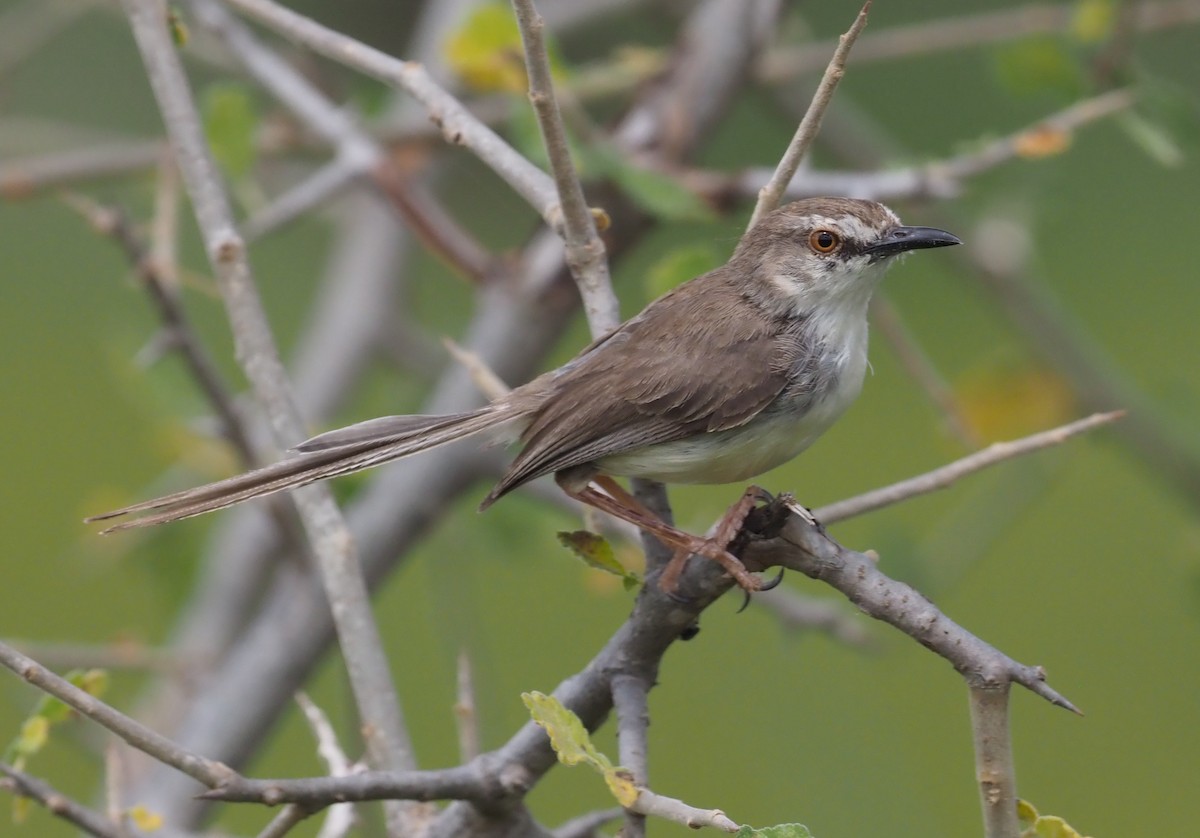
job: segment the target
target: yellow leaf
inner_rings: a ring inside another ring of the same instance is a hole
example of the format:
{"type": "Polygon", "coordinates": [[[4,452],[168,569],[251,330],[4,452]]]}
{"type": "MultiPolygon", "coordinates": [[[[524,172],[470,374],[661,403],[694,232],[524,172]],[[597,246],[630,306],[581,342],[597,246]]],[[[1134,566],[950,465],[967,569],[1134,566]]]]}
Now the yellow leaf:
{"type": "Polygon", "coordinates": [[[1075,413],[1075,400],[1071,389],[1061,377],[1048,368],[1032,363],[1001,365],[991,363],[971,371],[958,382],[955,388],[965,420],[979,438],[988,442],[1013,438],[1064,423],[1075,413]]]}
{"type": "Polygon", "coordinates": [[[15,824],[21,824],[25,822],[28,816],[30,810],[31,802],[30,798],[18,796],[13,798],[13,812],[12,819],[15,824]]]}
{"type": "Polygon", "coordinates": [[[563,706],[557,699],[535,691],[522,694],[522,698],[533,720],[547,732],[553,748],[563,764],[572,765],[586,762],[601,770],[612,767],[609,760],[597,752],[583,724],[575,714],[563,706]]]}
{"type": "Polygon", "coordinates": [[[1033,825],[1039,816],[1037,809],[1030,803],[1022,799],[1018,799],[1017,804],[1017,812],[1020,823],[1024,826],[1028,827],[1033,825]]]}
{"type": "Polygon", "coordinates": [[[1070,30],[1073,37],[1078,41],[1085,44],[1092,44],[1102,42],[1108,38],[1114,27],[1116,19],[1116,10],[1114,0],[1080,0],[1075,5],[1072,16],[1070,30]]]}
{"type": "Polygon", "coordinates": [[[1026,159],[1039,159],[1054,156],[1062,153],[1070,147],[1073,136],[1067,131],[1046,125],[1042,125],[1025,132],[1015,138],[1014,147],[1017,156],[1026,159]]]}
{"type": "Polygon", "coordinates": [[[630,776],[623,770],[614,768],[604,772],[605,781],[609,789],[620,805],[625,808],[631,807],[636,801],[640,792],[630,776]]]}
{"type": "Polygon", "coordinates": [[[127,814],[137,828],[142,831],[149,832],[155,831],[159,829],[163,826],[163,820],[162,816],[149,810],[141,805],[135,805],[128,810],[127,814]]]}
{"type": "Polygon", "coordinates": [[[448,38],[444,47],[444,54],[451,67],[467,85],[481,92],[505,91],[522,93],[528,88],[520,34],[515,18],[509,5],[496,2],[489,2],[476,6],[459,29],[448,38]]]}

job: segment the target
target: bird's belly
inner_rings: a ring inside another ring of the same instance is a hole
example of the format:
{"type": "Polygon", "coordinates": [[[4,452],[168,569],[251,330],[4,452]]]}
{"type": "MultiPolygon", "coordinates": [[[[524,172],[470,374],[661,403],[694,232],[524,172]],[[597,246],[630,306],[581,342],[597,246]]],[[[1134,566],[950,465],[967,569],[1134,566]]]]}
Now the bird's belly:
{"type": "Polygon", "coordinates": [[[667,483],[714,484],[744,481],[789,461],[811,445],[835,418],[809,414],[799,420],[786,414],[759,418],[741,427],[647,447],[604,458],[597,462],[602,471],[612,475],[647,478],[667,483]]]}

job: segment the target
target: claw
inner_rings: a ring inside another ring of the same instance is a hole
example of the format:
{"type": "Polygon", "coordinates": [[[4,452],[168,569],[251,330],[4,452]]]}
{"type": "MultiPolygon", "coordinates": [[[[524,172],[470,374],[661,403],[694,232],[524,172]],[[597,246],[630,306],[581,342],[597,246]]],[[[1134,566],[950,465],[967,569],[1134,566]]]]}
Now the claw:
{"type": "MultiPolygon", "coordinates": [[[[781,567],[777,575],[772,579],[762,584],[758,590],[759,592],[768,591],[778,587],[782,581],[784,574],[784,568],[781,567]]],[[[743,588],[743,601],[741,605],[735,613],[741,614],[749,605],[751,601],[751,592],[743,588]]]]}
{"type": "Polygon", "coordinates": [[[772,579],[764,584],[760,589],[760,591],[768,591],[778,587],[781,583],[784,576],[784,568],[780,567],[777,575],[772,579]]]}

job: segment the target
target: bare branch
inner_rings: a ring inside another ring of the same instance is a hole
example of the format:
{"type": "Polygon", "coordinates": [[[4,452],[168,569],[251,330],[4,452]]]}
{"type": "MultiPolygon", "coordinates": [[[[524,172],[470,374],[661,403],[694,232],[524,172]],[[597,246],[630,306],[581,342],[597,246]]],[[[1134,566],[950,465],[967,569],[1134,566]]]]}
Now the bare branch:
{"type": "Polygon", "coordinates": [[[6,763],[0,762],[0,774],[8,779],[0,782],[0,788],[6,788],[16,795],[36,801],[57,817],[98,838],[124,838],[120,829],[101,814],[80,804],[55,789],[47,783],[6,763]]]}
{"type": "Polygon", "coordinates": [[[168,280],[165,266],[153,258],[145,244],[140,240],[123,212],[117,208],[102,206],[81,195],[68,194],[65,199],[67,204],[81,214],[96,231],[112,239],[121,249],[147,293],[163,325],[169,345],[178,349],[190,373],[219,417],[223,435],[232,445],[244,466],[251,467],[259,462],[250,439],[250,435],[234,397],[194,329],[179,299],[177,286],[168,280]]]}
{"type": "Polygon", "coordinates": [[[845,65],[851,49],[859,35],[866,26],[871,0],[866,1],[850,28],[838,40],[838,45],[814,94],[811,103],[770,180],[759,192],[758,200],[748,226],[753,227],[763,216],[779,206],[781,197],[797,172],[802,161],[818,132],[825,112],[832,100],[833,93],[844,74],[845,65]]]}
{"type": "Polygon", "coordinates": [[[869,644],[871,638],[858,615],[850,612],[844,604],[837,601],[809,596],[782,585],[773,589],[761,592],[753,597],[753,604],[757,607],[765,608],[775,616],[784,627],[792,630],[823,631],[835,639],[848,645],[861,647],[869,644]]]}
{"type": "Polygon", "coordinates": [[[558,201],[552,180],[513,149],[492,130],[473,116],[458,100],[438,85],[421,65],[396,59],[358,41],[321,25],[270,0],[228,0],[228,4],[251,16],[261,23],[325,56],[406,91],[422,103],[439,126],[448,142],[468,148],[511,186],[552,226],[558,223],[558,201]]]}
{"type": "Polygon", "coordinates": [[[553,831],[553,838],[597,838],[596,830],[605,824],[618,818],[623,814],[623,810],[619,808],[593,811],[572,819],[562,824],[553,831]]]}
{"type": "MultiPolygon", "coordinates": [[[[208,149],[182,65],[170,37],[162,5],[152,0],[123,0],[178,161],[223,298],[241,362],[270,421],[278,441],[285,446],[306,436],[256,290],[242,241],[236,231],[227,199],[221,187],[221,180],[208,149]]],[[[370,602],[353,541],[327,487],[314,486],[292,493],[316,555],[339,634],[342,651],[363,722],[364,734],[373,763],[396,770],[410,768],[413,758],[388,665],[370,609],[370,602]]]]}
{"type": "Polygon", "coordinates": [[[1055,705],[1078,713],[1074,705],[1047,684],[1044,669],[1020,664],[948,618],[922,594],[906,584],[890,578],[880,571],[874,558],[844,547],[792,510],[795,502],[783,495],[765,508],[753,511],[747,521],[748,531],[775,534],[767,540],[750,542],[743,559],[763,567],[780,566],[793,569],[833,586],[870,617],[889,623],[951,663],[971,687],[994,689],[1015,681],[1055,705]]]}
{"type": "Polygon", "coordinates": [[[281,838],[289,832],[294,827],[311,816],[313,812],[304,806],[297,804],[289,804],[283,808],[259,834],[256,838],[281,838]]]}
{"type": "Polygon", "coordinates": [[[976,774],[983,812],[985,838],[1011,838],[1020,832],[1017,814],[1015,768],[1009,726],[1009,706],[1010,690],[1007,684],[996,686],[971,686],[969,705],[975,757],[976,774]]]}
{"type": "Polygon", "coordinates": [[[740,829],[739,825],[727,817],[724,812],[718,809],[700,809],[689,805],[680,800],[657,794],[647,789],[640,789],[639,795],[631,809],[645,816],[654,816],[695,829],[710,827],[732,834],[740,829]]]}
{"type": "Polygon", "coordinates": [[[133,747],[209,786],[213,786],[228,782],[237,776],[236,772],[220,762],[213,761],[189,751],[125,715],[45,668],[5,644],[0,643],[0,663],[31,684],[59,699],[82,715],[93,720],[115,734],[133,747]]]}
{"type": "Polygon", "coordinates": [[[473,675],[470,657],[465,648],[460,650],[457,660],[456,699],[454,710],[459,746],[459,751],[462,762],[467,762],[479,756],[482,751],[473,675]]]}
{"type": "MultiPolygon", "coordinates": [[[[649,724],[648,693],[651,685],[639,675],[621,672],[613,677],[611,685],[614,708],[617,715],[618,763],[631,773],[633,782],[644,789],[648,785],[647,734],[649,724]]],[[[631,811],[626,813],[626,821],[622,831],[623,838],[641,838],[646,834],[645,813],[631,811]]]]}
{"type": "Polygon", "coordinates": [[[442,342],[444,346],[454,359],[465,368],[480,391],[484,395],[489,399],[494,400],[506,395],[511,389],[486,363],[477,353],[470,352],[450,338],[445,337],[442,342]]]}
{"type": "Polygon", "coordinates": [[[1012,441],[995,443],[982,450],[924,474],[813,510],[813,514],[821,523],[830,524],[947,487],[965,476],[1009,459],[1062,443],[1074,436],[1111,423],[1125,416],[1124,410],[1095,414],[1062,426],[1012,441]]]}
{"type": "Polygon", "coordinates": [[[130,140],[110,145],[100,145],[89,148],[14,159],[0,164],[0,199],[11,201],[30,197],[43,190],[70,183],[129,174],[154,168],[167,152],[166,144],[161,140],[130,140]]]}
{"type": "Polygon", "coordinates": [[[554,93],[544,35],[544,22],[530,0],[513,0],[526,58],[529,81],[529,99],[533,105],[549,160],[561,206],[561,224],[550,225],[561,229],[566,249],[566,260],[579,286],[584,308],[593,338],[598,338],[620,324],[619,304],[613,292],[609,276],[605,248],[598,236],[574,165],[571,159],[565,130],[554,93]]]}
{"type": "MultiPolygon", "coordinates": [[[[855,64],[864,64],[998,43],[1039,34],[1067,32],[1078,11],[1071,3],[1035,3],[1017,7],[937,19],[885,29],[863,37],[855,52],[855,64]]],[[[771,51],[759,68],[759,77],[765,81],[777,81],[816,71],[822,66],[833,44],[825,41],[771,51]]],[[[1150,31],[1184,25],[1200,21],[1200,3],[1195,0],[1178,0],[1174,2],[1145,1],[1136,3],[1135,27],[1139,31],[1150,31]]]]}

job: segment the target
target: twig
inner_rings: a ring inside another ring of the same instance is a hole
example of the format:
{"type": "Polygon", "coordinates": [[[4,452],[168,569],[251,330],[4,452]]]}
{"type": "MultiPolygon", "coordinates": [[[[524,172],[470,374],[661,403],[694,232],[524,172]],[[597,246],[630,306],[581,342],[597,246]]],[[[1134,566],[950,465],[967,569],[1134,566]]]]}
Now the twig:
{"type": "Polygon", "coordinates": [[[764,215],[778,207],[782,196],[795,175],[803,159],[819,130],[822,119],[837,86],[844,74],[845,66],[850,50],[867,23],[871,0],[866,0],[851,27],[838,39],[838,45],[813,96],[812,100],[794,135],[770,180],[760,191],[749,225],[753,227],[764,215]]]}
{"type": "Polygon", "coordinates": [[[972,688],[996,689],[1008,683],[1018,683],[1057,706],[1079,713],[1073,704],[1047,684],[1045,672],[1039,667],[1022,665],[951,620],[919,591],[882,573],[873,557],[844,547],[800,515],[790,511],[794,502],[781,497],[764,509],[754,511],[746,524],[751,531],[764,527],[777,534],[773,539],[750,542],[743,559],[762,567],[780,566],[798,571],[834,587],[870,617],[887,622],[951,663],[972,688]]]}
{"type": "Polygon", "coordinates": [[[566,261],[579,286],[585,313],[594,339],[616,328],[620,321],[619,306],[611,285],[604,246],[597,234],[568,145],[565,131],[554,92],[544,38],[544,22],[530,0],[512,0],[524,48],[529,81],[529,97],[534,109],[549,160],[561,207],[561,224],[550,225],[560,230],[566,247],[566,261]]]}
{"type": "Polygon", "coordinates": [[[624,810],[618,807],[590,812],[565,822],[553,830],[553,838],[596,838],[596,832],[601,826],[622,816],[624,810]]]}
{"type": "Polygon", "coordinates": [[[31,197],[40,191],[63,184],[128,174],[154,168],[166,152],[166,144],[160,140],[135,141],[131,140],[111,145],[104,145],[78,150],[54,153],[10,160],[0,165],[0,199],[11,201],[31,197]]]}
{"type": "MultiPolygon", "coordinates": [[[[237,355],[273,427],[278,442],[285,446],[306,436],[253,281],[242,241],[238,235],[219,175],[209,153],[179,56],[170,40],[162,5],[154,0],[123,0],[186,184],[227,311],[237,347],[237,355]]],[[[353,542],[326,486],[310,486],[292,493],[312,545],[333,612],[342,651],[363,724],[367,747],[374,765],[399,770],[411,767],[413,758],[387,662],[371,612],[370,602],[353,542]]]]}
{"type": "Polygon", "coordinates": [[[146,246],[137,236],[124,213],[115,207],[104,207],[81,195],[67,193],[65,200],[67,204],[81,214],[96,231],[112,239],[121,249],[147,293],[166,331],[169,345],[178,350],[191,374],[219,417],[223,435],[234,448],[243,465],[250,467],[257,463],[249,432],[232,394],[194,329],[179,299],[176,286],[166,276],[166,266],[152,258],[146,246]]]}
{"type": "MultiPolygon", "coordinates": [[[[614,710],[617,716],[617,730],[619,754],[618,763],[631,773],[633,782],[644,789],[648,784],[647,735],[649,722],[648,693],[650,686],[645,679],[633,673],[622,673],[614,676],[611,683],[614,710]]],[[[642,838],[646,832],[645,813],[629,811],[626,816],[626,821],[622,831],[623,838],[642,838]]]]}
{"type": "Polygon", "coordinates": [[[444,337],[442,341],[443,345],[453,358],[466,369],[482,394],[492,400],[497,399],[507,394],[511,389],[486,363],[478,354],[468,351],[449,337],[444,337]]]}
{"type": "Polygon", "coordinates": [[[754,606],[764,608],[774,615],[784,627],[792,630],[823,631],[835,639],[848,645],[861,647],[869,644],[870,636],[857,614],[850,613],[842,603],[827,598],[823,599],[802,594],[786,586],[781,586],[755,595],[752,601],[754,606]]]}
{"type": "Polygon", "coordinates": [[[552,180],[512,148],[491,129],[477,119],[456,99],[436,83],[421,65],[396,59],[361,42],[323,26],[270,0],[228,0],[227,4],[236,8],[267,26],[323,55],[406,91],[422,103],[439,126],[448,142],[468,148],[520,194],[548,223],[557,224],[558,202],[552,180]]]}
{"type": "Polygon", "coordinates": [[[1010,690],[1007,683],[996,687],[971,687],[969,693],[970,714],[975,756],[976,778],[978,783],[983,814],[985,838],[1015,838],[1020,831],[1017,813],[1015,769],[1009,726],[1009,706],[1010,690]]]}
{"type": "Polygon", "coordinates": [[[0,762],[0,773],[8,779],[0,784],[0,788],[7,787],[12,793],[36,801],[54,815],[97,838],[123,838],[121,830],[101,814],[84,806],[58,791],[47,783],[6,763],[0,762]]]}
{"type": "Polygon", "coordinates": [[[69,27],[79,17],[89,12],[98,4],[98,0],[26,0],[26,2],[7,8],[0,17],[0,77],[10,77],[14,69],[34,54],[59,33],[69,27]]]}
{"type": "Polygon", "coordinates": [[[1045,282],[1034,284],[1027,276],[1022,249],[1013,237],[1025,234],[1002,220],[980,231],[977,251],[966,263],[981,283],[997,299],[1040,355],[1068,381],[1083,407],[1100,411],[1118,405],[1130,410],[1129,419],[1119,428],[1120,439],[1194,504],[1200,497],[1200,455],[1192,437],[1161,418],[1152,400],[1079,325],[1075,317],[1052,295],[1045,282]]]}
{"type": "Polygon", "coordinates": [[[314,205],[349,184],[354,177],[367,176],[383,193],[412,232],[435,254],[458,272],[479,282],[486,273],[490,259],[486,250],[470,236],[425,193],[409,196],[406,182],[389,156],[360,128],[347,110],[334,104],[301,73],[264,44],[221,4],[211,0],[190,0],[200,22],[220,37],[249,72],[315,134],[334,146],[338,154],[333,162],[279,200],[278,204],[257,215],[252,229],[259,235],[276,225],[312,209],[314,205]]]}
{"type": "Polygon", "coordinates": [[[179,652],[163,647],[150,647],[137,642],[117,642],[106,645],[96,645],[47,642],[8,638],[1,641],[48,667],[61,669],[80,668],[126,669],[156,672],[176,676],[203,669],[205,665],[203,661],[180,656],[179,652]]]}
{"type": "Polygon", "coordinates": [[[945,488],[963,477],[1008,459],[1062,443],[1074,436],[1113,422],[1125,416],[1125,411],[1114,411],[1106,413],[1099,413],[1061,426],[1012,441],[994,443],[986,448],[934,470],[845,500],[814,509],[813,514],[821,523],[829,524],[856,516],[924,494],[945,488]]]}
{"type": "MultiPolygon", "coordinates": [[[[336,733],[326,714],[301,690],[296,695],[296,699],[317,741],[317,753],[325,764],[329,775],[334,777],[345,776],[365,770],[365,765],[352,764],[339,743],[336,733]]],[[[336,803],[329,808],[317,838],[340,838],[348,833],[355,826],[356,818],[354,805],[346,803],[336,803]]]]}
{"type": "Polygon", "coordinates": [[[695,829],[706,827],[714,828],[729,833],[739,832],[739,825],[727,817],[724,812],[718,809],[702,809],[691,806],[678,799],[663,796],[646,789],[640,789],[639,796],[630,809],[645,816],[654,816],[695,829]]]}
{"type": "Polygon", "coordinates": [[[465,649],[460,649],[457,659],[456,698],[454,713],[458,736],[460,759],[465,763],[477,757],[481,752],[481,741],[472,668],[469,654],[465,649]]]}
{"type": "MultiPolygon", "coordinates": [[[[932,20],[885,29],[863,37],[855,53],[856,65],[1004,42],[1039,34],[1065,32],[1079,11],[1070,3],[1037,3],[1018,7],[932,20]]],[[[759,76],[763,81],[773,82],[816,71],[823,65],[832,43],[824,41],[793,48],[781,48],[768,54],[759,69],[759,76]]],[[[1200,21],[1200,3],[1195,0],[1180,0],[1176,2],[1136,2],[1135,25],[1138,31],[1151,31],[1200,21]]]]}
{"type": "Polygon", "coordinates": [[[294,827],[312,815],[313,811],[304,806],[297,804],[289,804],[282,809],[258,835],[257,838],[281,838],[289,832],[294,827]]]}
{"type": "Polygon", "coordinates": [[[977,448],[981,441],[968,423],[958,399],[911,331],[907,327],[899,312],[886,296],[877,292],[871,303],[872,324],[887,340],[905,372],[914,380],[941,415],[945,425],[956,439],[968,449],[977,448]]]}
{"type": "Polygon", "coordinates": [[[0,663],[31,684],[59,699],[82,715],[93,720],[118,736],[133,747],[209,786],[214,786],[231,781],[238,774],[222,763],[207,759],[190,751],[123,714],[3,643],[0,643],[0,663]]]}

